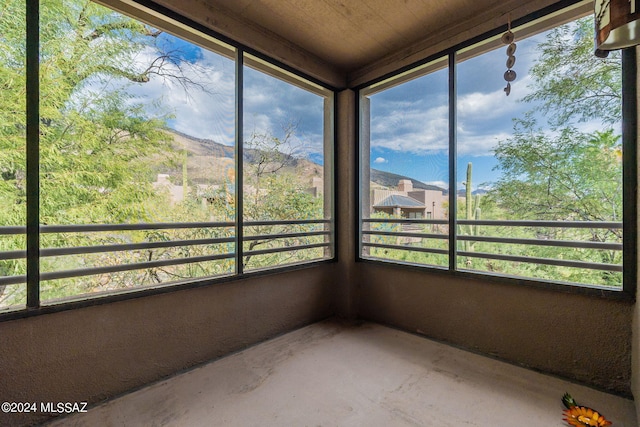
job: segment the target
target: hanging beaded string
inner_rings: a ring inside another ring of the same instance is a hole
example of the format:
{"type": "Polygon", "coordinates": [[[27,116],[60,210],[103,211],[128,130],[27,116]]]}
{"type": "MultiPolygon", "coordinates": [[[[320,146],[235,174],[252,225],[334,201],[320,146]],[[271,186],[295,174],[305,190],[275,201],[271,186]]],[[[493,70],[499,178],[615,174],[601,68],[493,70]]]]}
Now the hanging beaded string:
{"type": "Polygon", "coordinates": [[[515,43],[514,44],[515,37],[511,30],[511,22],[509,17],[508,22],[508,31],[502,35],[501,40],[504,44],[508,45],[506,52],[508,58],[506,62],[507,70],[504,74],[504,79],[508,82],[504,90],[506,96],[509,96],[511,89],[511,82],[515,80],[517,75],[515,71],[512,68],[516,62],[516,58],[514,55],[517,47],[515,43]]]}

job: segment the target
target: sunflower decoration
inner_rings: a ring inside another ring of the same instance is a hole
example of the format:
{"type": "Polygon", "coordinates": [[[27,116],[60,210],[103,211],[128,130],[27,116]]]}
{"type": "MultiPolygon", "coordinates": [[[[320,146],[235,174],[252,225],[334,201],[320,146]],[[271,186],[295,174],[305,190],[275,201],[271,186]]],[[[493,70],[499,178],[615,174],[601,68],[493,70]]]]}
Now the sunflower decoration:
{"type": "Polygon", "coordinates": [[[606,420],[604,416],[591,408],[580,406],[576,403],[572,396],[567,393],[565,393],[562,398],[562,402],[566,408],[563,412],[564,417],[563,420],[566,421],[569,426],[580,427],[587,427],[591,426],[598,427],[603,427],[613,425],[610,421],[606,420]]]}

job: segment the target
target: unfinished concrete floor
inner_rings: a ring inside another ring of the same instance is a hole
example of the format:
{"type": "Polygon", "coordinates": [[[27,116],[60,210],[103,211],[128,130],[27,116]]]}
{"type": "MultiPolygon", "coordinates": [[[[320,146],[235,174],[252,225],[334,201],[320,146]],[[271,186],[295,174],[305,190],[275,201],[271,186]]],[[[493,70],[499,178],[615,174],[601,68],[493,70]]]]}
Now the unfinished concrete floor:
{"type": "Polygon", "coordinates": [[[372,323],[349,327],[333,321],[325,321],[301,329],[100,405],[85,413],[54,421],[51,426],[388,426],[421,426],[546,427],[563,426],[561,396],[567,390],[580,403],[594,407],[609,418],[615,427],[637,427],[635,409],[632,401],[457,349],[410,334],[372,323]]]}

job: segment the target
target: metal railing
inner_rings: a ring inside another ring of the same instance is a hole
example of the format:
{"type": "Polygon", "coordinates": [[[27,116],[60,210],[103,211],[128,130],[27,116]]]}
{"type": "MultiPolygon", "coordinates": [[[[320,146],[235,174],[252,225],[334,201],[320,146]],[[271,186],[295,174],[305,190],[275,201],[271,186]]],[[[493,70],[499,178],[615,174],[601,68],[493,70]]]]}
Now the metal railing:
{"type": "Polygon", "coordinates": [[[324,236],[324,242],[279,246],[264,249],[250,250],[243,251],[243,257],[250,257],[269,254],[304,250],[318,248],[329,248],[331,245],[331,232],[328,228],[331,220],[321,219],[315,220],[276,220],[254,221],[244,221],[243,226],[246,234],[248,229],[251,228],[267,226],[310,226],[314,227],[321,226],[323,230],[299,231],[290,231],[261,234],[248,234],[243,235],[243,242],[277,242],[289,239],[324,236]]]}
{"type": "MultiPolygon", "coordinates": [[[[95,254],[99,253],[137,251],[141,250],[227,244],[234,243],[238,246],[241,242],[236,242],[234,229],[237,225],[233,222],[197,222],[192,223],[97,224],[77,225],[41,225],[40,230],[41,235],[71,233],[83,236],[87,233],[162,230],[226,230],[227,236],[219,237],[150,241],[131,243],[104,244],[85,246],[53,247],[40,248],[39,258],[95,254]]],[[[244,235],[243,242],[259,241],[280,242],[308,237],[324,237],[322,242],[305,244],[283,245],[256,250],[241,252],[245,257],[318,248],[330,248],[332,244],[332,233],[330,229],[331,220],[284,220],[246,221],[241,224],[243,228],[271,226],[278,228],[285,226],[310,227],[322,226],[321,230],[302,231],[298,230],[280,232],[244,235]]],[[[233,259],[238,255],[232,249],[221,252],[197,256],[180,257],[150,261],[126,263],[114,265],[46,272],[40,273],[40,281],[113,273],[228,259],[233,259]]],[[[0,261],[26,259],[26,250],[11,250],[0,252],[0,261]]],[[[0,276],[0,286],[26,283],[26,274],[25,275],[0,276]]],[[[13,226],[0,227],[0,236],[26,235],[26,227],[13,226]]]]}
{"type": "MultiPolygon", "coordinates": [[[[396,224],[403,225],[407,223],[425,225],[449,224],[448,220],[385,219],[363,219],[362,242],[362,247],[380,248],[441,254],[449,254],[448,250],[418,246],[410,243],[400,244],[372,242],[370,236],[388,236],[388,237],[450,240],[452,236],[448,233],[408,232],[370,229],[370,224],[396,224]]],[[[520,245],[553,247],[571,249],[591,249],[621,252],[623,247],[622,243],[606,241],[563,240],[503,237],[484,235],[473,235],[458,233],[454,238],[459,242],[476,242],[493,243],[501,245],[520,245]]],[[[456,256],[464,257],[489,259],[534,264],[579,268],[615,272],[621,272],[623,268],[620,264],[553,258],[548,258],[511,254],[468,251],[457,249],[455,252],[456,256]]],[[[524,221],[474,220],[457,220],[455,224],[459,226],[512,227],[517,227],[565,229],[591,229],[622,230],[622,222],[588,221],[542,221],[528,220],[524,221]]]]}

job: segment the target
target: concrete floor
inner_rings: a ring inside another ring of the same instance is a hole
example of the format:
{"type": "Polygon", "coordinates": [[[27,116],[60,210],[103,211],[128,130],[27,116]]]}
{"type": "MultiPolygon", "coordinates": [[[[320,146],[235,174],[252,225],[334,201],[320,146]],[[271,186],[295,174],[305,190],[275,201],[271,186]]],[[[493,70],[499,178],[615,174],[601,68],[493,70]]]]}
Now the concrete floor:
{"type": "Polygon", "coordinates": [[[563,426],[561,396],[567,390],[578,402],[601,411],[617,427],[637,427],[635,409],[632,401],[457,349],[410,334],[375,324],[347,327],[332,320],[309,326],[100,405],[83,414],[79,414],[52,422],[50,426],[383,426],[464,426],[505,427],[509,426],[546,427],[563,426]]]}

